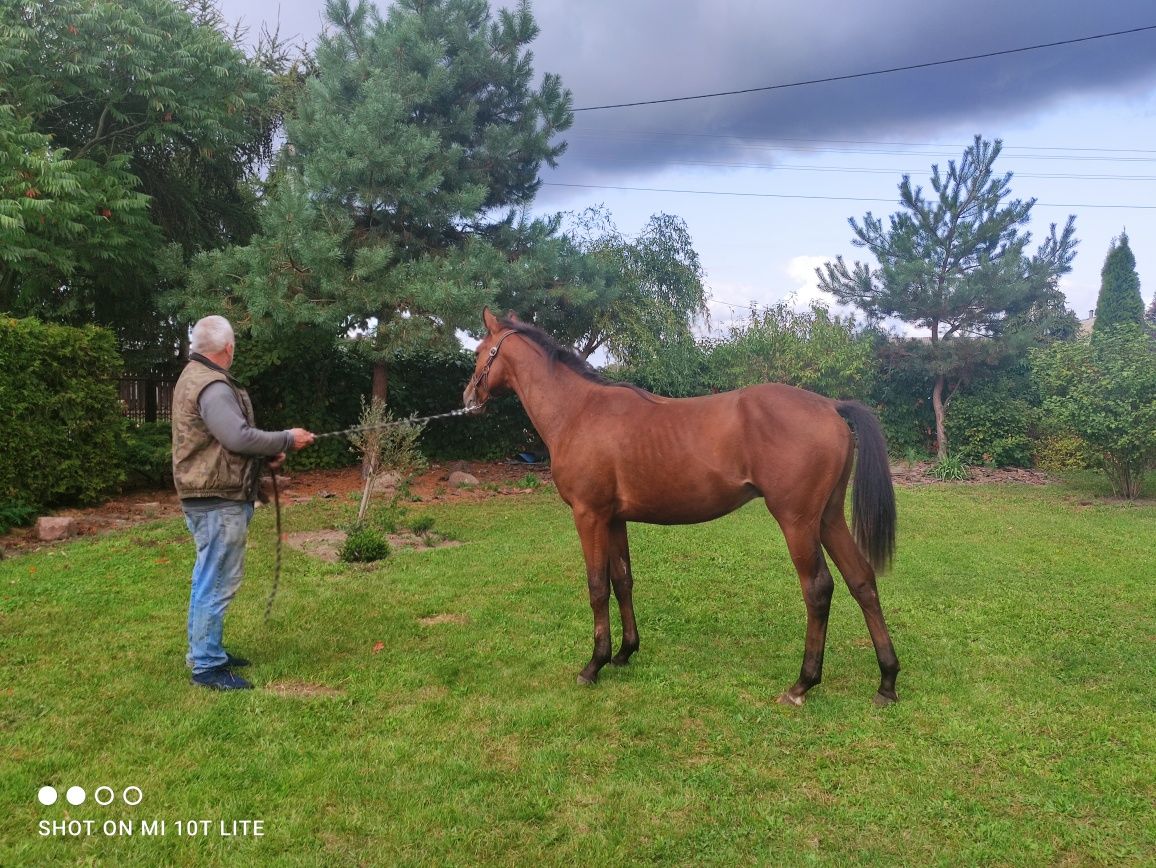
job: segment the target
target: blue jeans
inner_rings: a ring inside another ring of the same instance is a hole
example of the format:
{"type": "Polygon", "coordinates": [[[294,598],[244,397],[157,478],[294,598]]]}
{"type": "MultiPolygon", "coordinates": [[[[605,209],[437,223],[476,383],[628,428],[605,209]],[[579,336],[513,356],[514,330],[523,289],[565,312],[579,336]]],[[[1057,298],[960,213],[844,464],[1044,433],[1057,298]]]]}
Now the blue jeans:
{"type": "Polygon", "coordinates": [[[186,523],[196,543],[196,562],[193,570],[188,620],[188,637],[189,647],[186,661],[195,674],[224,665],[227,659],[223,644],[223,623],[225,614],[241,583],[249,523],[253,514],[252,503],[238,503],[202,511],[185,512],[186,523]]]}

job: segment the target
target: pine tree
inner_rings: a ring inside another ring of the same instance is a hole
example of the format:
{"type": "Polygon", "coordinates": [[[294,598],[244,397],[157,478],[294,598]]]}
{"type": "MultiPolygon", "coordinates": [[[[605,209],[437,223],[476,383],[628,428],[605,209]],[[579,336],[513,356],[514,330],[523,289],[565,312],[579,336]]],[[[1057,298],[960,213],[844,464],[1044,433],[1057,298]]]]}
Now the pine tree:
{"type": "Polygon", "coordinates": [[[935,196],[927,198],[905,175],[899,187],[902,210],[892,215],[888,225],[868,212],[861,224],[853,218],[849,221],[855,236],[852,243],[870,251],[879,263],[877,268],[857,262],[850,268],[841,257],[817,270],[821,287],[846,303],[858,305],[872,319],[895,317],[930,331],[928,343],[913,343],[912,354],[922,357],[933,378],[932,402],[935,415],[939,459],[948,457],[946,411],[955,392],[973,371],[996,363],[1031,340],[1056,330],[1057,314],[1063,314],[1063,297],[1057,289],[1058,277],[1068,271],[1074,255],[1074,216],[1057,235],[1055,224],[1033,256],[1025,252],[1031,236],[1021,228],[1028,222],[1035,200],[1009,200],[1011,173],[997,177],[993,167],[1003,145],[977,137],[958,163],[950,160],[946,174],[933,165],[931,183],[935,196]]]}
{"type": "Polygon", "coordinates": [[[1098,297],[1092,335],[1099,335],[1118,327],[1138,327],[1142,325],[1145,313],[1134,256],[1129,246],[1127,234],[1123,233],[1112,241],[1101,272],[1102,281],[1098,297]]]}
{"type": "Polygon", "coordinates": [[[521,244],[542,227],[519,218],[538,190],[541,165],[553,165],[565,146],[554,138],[571,125],[570,98],[557,76],[546,74],[536,89],[529,45],[538,32],[526,1],[493,17],[485,0],[397,0],[384,18],[369,3],[329,0],[325,9],[330,29],[317,45],[315,68],[286,124],[288,140],[258,235],[245,247],[200,260],[198,284],[205,292],[227,287],[226,302],[258,328],[275,330],[303,322],[327,325],[336,336],[355,330],[364,336],[358,344],[374,367],[374,398],[386,400],[389,361],[398,354],[433,346],[457,346],[455,330],[475,326],[480,310],[521,257],[521,244]]]}

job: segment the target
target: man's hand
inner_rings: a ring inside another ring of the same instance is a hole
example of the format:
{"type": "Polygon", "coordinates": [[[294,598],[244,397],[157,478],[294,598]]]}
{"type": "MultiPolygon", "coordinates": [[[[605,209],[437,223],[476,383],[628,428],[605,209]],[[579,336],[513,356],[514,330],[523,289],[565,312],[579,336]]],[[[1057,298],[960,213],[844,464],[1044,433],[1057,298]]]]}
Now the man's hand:
{"type": "Polygon", "coordinates": [[[314,442],[314,435],[310,432],[301,428],[293,428],[290,432],[293,436],[293,447],[294,451],[299,451],[314,442]]]}
{"type": "Polygon", "coordinates": [[[267,461],[267,467],[272,471],[279,470],[285,460],[286,454],[283,452],[274,456],[267,461]]]}

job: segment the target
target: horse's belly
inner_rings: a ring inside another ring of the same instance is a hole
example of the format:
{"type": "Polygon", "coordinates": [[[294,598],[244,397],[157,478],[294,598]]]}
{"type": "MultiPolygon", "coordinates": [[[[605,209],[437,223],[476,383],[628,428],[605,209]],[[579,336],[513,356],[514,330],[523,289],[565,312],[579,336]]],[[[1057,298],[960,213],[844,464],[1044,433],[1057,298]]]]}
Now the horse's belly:
{"type": "Polygon", "coordinates": [[[648,492],[624,492],[619,502],[617,514],[622,520],[656,524],[693,524],[712,520],[728,514],[760,494],[752,485],[745,484],[740,486],[728,486],[707,491],[690,488],[671,489],[666,487],[648,492]]]}

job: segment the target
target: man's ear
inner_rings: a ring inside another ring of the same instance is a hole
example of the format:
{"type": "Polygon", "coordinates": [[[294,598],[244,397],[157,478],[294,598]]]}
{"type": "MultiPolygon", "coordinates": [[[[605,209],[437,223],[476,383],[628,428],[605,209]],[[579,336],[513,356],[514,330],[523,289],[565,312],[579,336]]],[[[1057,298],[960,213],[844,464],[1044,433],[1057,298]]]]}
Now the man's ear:
{"type": "Polygon", "coordinates": [[[483,311],[483,320],[486,327],[491,335],[495,335],[501,330],[501,326],[498,320],[490,311],[488,307],[485,307],[483,311]]]}

